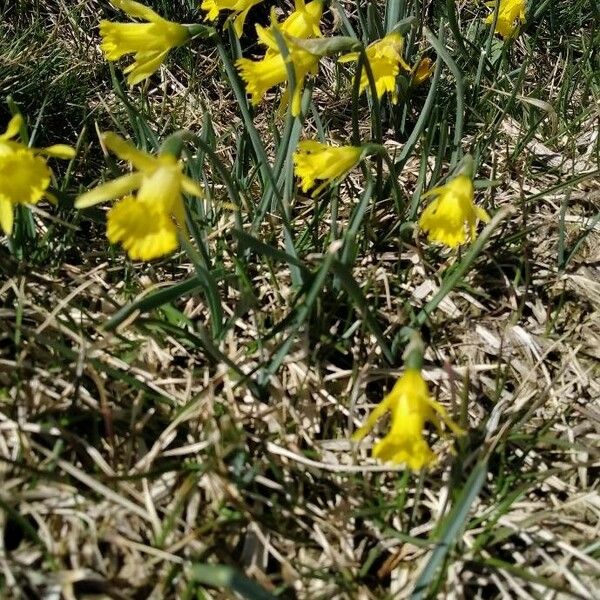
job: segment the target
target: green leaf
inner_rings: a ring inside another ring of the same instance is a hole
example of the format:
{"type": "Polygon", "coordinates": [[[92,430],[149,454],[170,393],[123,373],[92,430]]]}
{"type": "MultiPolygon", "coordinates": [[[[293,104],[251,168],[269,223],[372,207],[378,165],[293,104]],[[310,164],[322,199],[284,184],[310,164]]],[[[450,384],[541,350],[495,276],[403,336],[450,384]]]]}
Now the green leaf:
{"type": "Polygon", "coordinates": [[[466,523],[472,505],[477,498],[484,482],[487,471],[487,460],[481,460],[476,465],[465,484],[459,497],[441,527],[437,536],[436,545],[420,574],[410,596],[410,600],[419,600],[430,597],[428,593],[432,584],[436,578],[439,570],[448,553],[455,545],[466,523]]]}
{"type": "Polygon", "coordinates": [[[192,582],[196,582],[219,588],[227,588],[239,594],[244,598],[248,600],[277,600],[274,596],[230,566],[224,565],[194,564],[190,570],[190,578],[192,582]]]}
{"type": "Polygon", "coordinates": [[[115,329],[126,319],[136,311],[145,312],[149,311],[171,302],[185,295],[196,291],[202,288],[204,284],[197,275],[182,282],[173,285],[167,288],[154,291],[125,306],[118,310],[104,326],[105,330],[110,331],[115,329]]]}

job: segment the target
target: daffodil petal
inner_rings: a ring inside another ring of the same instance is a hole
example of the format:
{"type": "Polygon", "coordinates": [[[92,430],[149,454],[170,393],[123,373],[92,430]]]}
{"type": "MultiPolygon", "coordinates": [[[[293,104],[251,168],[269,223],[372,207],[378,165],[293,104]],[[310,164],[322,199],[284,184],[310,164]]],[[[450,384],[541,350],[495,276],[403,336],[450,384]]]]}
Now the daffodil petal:
{"type": "Polygon", "coordinates": [[[337,62],[342,63],[352,62],[357,60],[359,56],[359,52],[352,52],[354,53],[349,53],[342,56],[338,58],[337,62]]]}
{"type": "Polygon", "coordinates": [[[188,177],[183,176],[181,182],[183,191],[187,194],[199,197],[203,197],[204,195],[203,189],[194,181],[188,177]]]}
{"type": "Polygon", "coordinates": [[[424,198],[439,195],[443,189],[443,186],[437,186],[421,194],[421,198],[424,198]]]}
{"type": "Polygon", "coordinates": [[[69,160],[74,158],[76,154],[75,149],[68,145],[64,144],[56,144],[51,146],[44,148],[38,151],[40,153],[44,154],[44,155],[62,159],[69,160]]]}
{"type": "Polygon", "coordinates": [[[270,31],[270,30],[264,27],[257,23],[255,27],[259,42],[265,46],[271,51],[275,53],[279,53],[279,47],[274,36],[270,31]]]}
{"type": "Polygon", "coordinates": [[[376,423],[384,414],[390,410],[393,399],[389,393],[371,412],[363,425],[353,434],[352,439],[354,441],[360,441],[373,429],[376,423]]]}
{"type": "Polygon", "coordinates": [[[21,128],[23,124],[23,118],[19,113],[11,118],[4,133],[0,135],[0,140],[12,139],[18,135],[21,128]]]}
{"type": "Polygon", "coordinates": [[[149,54],[143,60],[139,60],[136,54],[136,59],[134,63],[125,69],[124,73],[129,73],[127,80],[128,85],[133,86],[147,79],[157,71],[169,52],[168,50],[162,52],[149,54]]]}
{"type": "Polygon", "coordinates": [[[246,17],[246,13],[241,13],[234,19],[233,24],[235,33],[238,38],[241,38],[243,34],[243,29],[246,17]]]}
{"type": "Polygon", "coordinates": [[[477,206],[476,205],[475,210],[476,214],[479,219],[485,223],[488,223],[491,219],[490,215],[488,214],[486,210],[481,207],[477,206]]]}
{"type": "Polygon", "coordinates": [[[79,209],[84,209],[99,203],[125,196],[141,186],[143,178],[142,173],[132,173],[103,184],[81,195],[75,202],[75,207],[79,209]]]}
{"type": "Polygon", "coordinates": [[[14,210],[13,205],[7,198],[0,197],[0,226],[4,232],[7,236],[11,235],[13,227],[14,214],[14,210]]]}
{"type": "Polygon", "coordinates": [[[129,15],[130,16],[153,22],[157,22],[164,21],[164,19],[154,11],[145,5],[133,0],[110,0],[113,5],[129,15]]]}
{"type": "Polygon", "coordinates": [[[48,202],[54,206],[58,206],[58,199],[56,195],[50,192],[46,191],[45,194],[45,198],[48,202]]]}
{"type": "Polygon", "coordinates": [[[440,403],[436,401],[431,398],[427,398],[427,400],[432,409],[438,414],[441,419],[449,428],[454,434],[458,436],[465,435],[466,432],[450,417],[446,409],[440,403]]]}
{"type": "Polygon", "coordinates": [[[152,171],[157,167],[156,158],[138,149],[132,144],[113,132],[107,132],[101,135],[103,143],[116,155],[121,159],[129,162],[140,171],[152,171]]]}

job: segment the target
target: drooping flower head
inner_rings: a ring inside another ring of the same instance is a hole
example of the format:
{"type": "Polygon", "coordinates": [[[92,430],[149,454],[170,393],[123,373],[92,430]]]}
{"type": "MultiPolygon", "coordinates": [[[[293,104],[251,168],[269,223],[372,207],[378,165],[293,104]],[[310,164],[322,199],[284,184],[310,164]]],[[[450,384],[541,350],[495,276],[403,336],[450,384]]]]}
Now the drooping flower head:
{"type": "Polygon", "coordinates": [[[201,197],[203,191],[195,182],[183,174],[182,165],[172,154],[164,153],[154,156],[139,150],[116,134],[106,133],[102,135],[102,142],[118,157],[131,163],[136,171],[101,185],[81,195],[75,203],[76,208],[84,208],[113,199],[120,199],[109,211],[107,217],[107,237],[111,243],[121,243],[132,260],[151,260],[165,255],[173,251],[179,246],[178,229],[185,229],[185,211],[182,192],[201,197]],[[137,196],[132,194],[137,189],[137,196]]]}
{"type": "Polygon", "coordinates": [[[332,146],[313,140],[304,140],[299,142],[297,149],[293,156],[296,177],[300,178],[302,191],[305,193],[315,185],[316,181],[323,181],[312,193],[311,196],[316,197],[328,184],[340,181],[360,160],[364,149],[356,146],[332,146]]]}
{"type": "Polygon", "coordinates": [[[443,406],[431,398],[426,384],[419,369],[408,367],[390,392],[371,413],[363,426],[354,433],[353,440],[360,441],[372,430],[378,420],[387,412],[391,412],[391,426],[388,434],[375,444],[372,451],[373,456],[383,461],[398,464],[405,464],[412,470],[419,470],[432,464],[436,457],[423,435],[426,422],[432,423],[440,433],[442,422],[457,436],[465,433],[449,416],[443,406]]]}
{"type": "MultiPolygon", "coordinates": [[[[525,0],[499,0],[498,13],[496,21],[495,32],[505,39],[515,37],[519,32],[526,20],[525,11],[525,0]]],[[[495,10],[485,19],[485,24],[492,25],[495,19],[495,10]]],[[[487,5],[493,8],[496,6],[496,1],[487,2],[487,5]]]]}
{"type": "Polygon", "coordinates": [[[215,21],[218,17],[220,12],[224,10],[231,11],[233,19],[235,33],[238,38],[242,36],[244,26],[248,13],[252,7],[263,1],[261,0],[203,0],[200,8],[207,12],[206,19],[210,21],[215,21]]]}
{"type": "MultiPolygon", "coordinates": [[[[265,57],[257,61],[244,58],[239,59],[236,64],[241,76],[245,83],[247,92],[251,95],[251,102],[255,105],[259,104],[264,95],[270,88],[286,82],[288,78],[286,63],[293,68],[295,79],[295,87],[292,94],[291,111],[293,116],[298,116],[301,111],[301,100],[306,76],[317,73],[320,56],[302,48],[293,42],[292,38],[284,36],[288,51],[288,55],[285,59],[271,33],[262,28],[257,28],[260,40],[268,49],[265,57]]],[[[290,93],[285,89],[282,99],[282,105],[286,105],[290,93]]]]}
{"type": "Polygon", "coordinates": [[[19,204],[35,204],[48,195],[47,190],[51,180],[52,173],[46,162],[45,156],[67,159],[72,159],[75,155],[75,150],[69,146],[60,144],[41,149],[30,148],[16,140],[23,125],[23,118],[19,115],[15,115],[10,121],[4,133],[0,134],[0,226],[6,235],[11,235],[13,227],[15,206],[19,204]]]}
{"type": "Polygon", "coordinates": [[[140,3],[132,0],[111,0],[112,4],[132,17],[145,20],[147,23],[116,23],[104,20],[100,24],[100,33],[102,37],[101,47],[108,61],[115,61],[127,54],[134,54],[134,62],[123,71],[128,75],[127,81],[131,85],[141,82],[157,71],[171,49],[182,45],[190,39],[189,30],[183,25],[166,20],[151,9],[140,3]]]}
{"type": "MultiPolygon", "coordinates": [[[[366,54],[374,79],[377,95],[379,99],[388,91],[391,95],[392,103],[397,103],[398,97],[396,80],[401,68],[408,72],[412,71],[410,67],[404,60],[402,56],[403,48],[403,37],[399,32],[394,32],[366,47],[366,54]]],[[[362,68],[359,90],[361,94],[369,88],[369,79],[365,67],[362,68]]],[[[360,53],[354,52],[340,57],[339,62],[347,62],[357,60],[360,53]]]]}
{"type": "Polygon", "coordinates": [[[482,208],[474,204],[474,189],[471,176],[462,172],[448,181],[445,185],[434,188],[423,194],[423,198],[431,196],[435,199],[425,208],[419,220],[419,227],[428,234],[428,240],[438,242],[454,248],[465,242],[466,238],[467,228],[473,241],[477,235],[475,229],[478,219],[487,222],[491,219],[487,212],[482,208]]]}

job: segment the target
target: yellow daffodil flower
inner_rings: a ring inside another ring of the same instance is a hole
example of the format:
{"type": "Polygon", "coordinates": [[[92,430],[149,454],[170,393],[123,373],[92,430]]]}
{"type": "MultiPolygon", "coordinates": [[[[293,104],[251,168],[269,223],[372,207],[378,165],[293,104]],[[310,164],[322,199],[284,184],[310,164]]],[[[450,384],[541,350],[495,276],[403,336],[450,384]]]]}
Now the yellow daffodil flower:
{"type": "Polygon", "coordinates": [[[19,115],[15,115],[10,121],[4,133],[0,134],[0,226],[6,235],[11,235],[13,227],[15,206],[19,204],[35,204],[48,195],[47,190],[50,183],[52,174],[43,155],[64,159],[72,159],[75,155],[75,150],[69,146],[60,144],[41,149],[30,148],[15,140],[23,124],[23,118],[19,115]]]}
{"type": "Polygon", "coordinates": [[[132,260],[151,260],[165,255],[173,251],[179,246],[178,229],[185,229],[185,211],[182,192],[197,196],[202,196],[202,190],[195,182],[183,174],[182,165],[173,155],[165,153],[154,156],[141,151],[114,133],[106,133],[101,136],[104,145],[120,158],[131,163],[137,171],[101,185],[81,195],[75,203],[76,208],[84,208],[113,199],[120,199],[109,211],[107,217],[107,237],[112,244],[121,243],[132,260]],[[137,189],[137,196],[131,195],[137,189]]]}
{"type": "Polygon", "coordinates": [[[312,192],[311,197],[317,196],[328,184],[338,181],[345,176],[347,172],[357,165],[362,155],[362,147],[346,146],[335,147],[312,140],[304,140],[299,142],[297,149],[293,155],[293,159],[296,175],[300,178],[302,191],[305,193],[314,186],[317,180],[324,181],[312,192]]]}
{"type": "MultiPolygon", "coordinates": [[[[278,26],[282,34],[293,37],[304,39],[308,39],[322,36],[321,30],[319,25],[323,10],[323,0],[314,0],[306,4],[304,0],[295,0],[295,10],[281,23],[278,26]]],[[[273,26],[266,28],[256,24],[257,32],[260,40],[264,40],[267,36],[269,40],[267,54],[277,52],[277,47],[276,40],[272,32],[273,26]]]]}
{"type": "Polygon", "coordinates": [[[453,248],[465,242],[466,236],[466,226],[468,226],[472,241],[476,236],[475,227],[478,219],[487,222],[491,219],[487,212],[474,204],[474,189],[471,177],[460,173],[443,186],[436,187],[423,194],[423,197],[433,196],[434,200],[424,209],[419,221],[419,227],[427,233],[430,241],[439,242],[453,248]]]}
{"type": "Polygon", "coordinates": [[[207,12],[206,19],[210,21],[216,20],[220,12],[224,10],[232,11],[234,20],[234,30],[238,38],[242,36],[244,26],[249,10],[254,6],[263,1],[261,0],[203,0],[200,8],[207,12]]]}
{"type": "MultiPolygon", "coordinates": [[[[298,116],[301,111],[301,99],[306,77],[310,74],[316,74],[320,58],[319,56],[301,48],[293,43],[289,38],[285,38],[289,54],[285,60],[277,45],[270,35],[263,29],[259,34],[263,43],[267,46],[269,50],[263,59],[256,61],[244,58],[239,59],[236,64],[241,76],[245,83],[247,92],[251,95],[252,104],[257,105],[268,90],[275,86],[286,82],[288,77],[286,65],[286,59],[294,69],[295,77],[295,88],[292,95],[291,111],[293,116],[298,116]]],[[[282,98],[282,105],[287,104],[288,94],[286,89],[282,98]]]]}
{"type": "Polygon", "coordinates": [[[295,10],[284,20],[280,26],[283,33],[290,36],[306,39],[317,37],[321,37],[320,22],[323,11],[323,0],[314,0],[307,3],[303,0],[295,0],[295,10]]]}
{"type": "MultiPolygon", "coordinates": [[[[496,21],[495,33],[497,33],[505,39],[515,37],[519,32],[526,20],[525,13],[525,0],[499,0],[498,14],[496,21]]],[[[491,25],[494,23],[495,15],[495,10],[485,20],[486,24],[491,25]]],[[[496,1],[486,3],[493,8],[496,6],[496,1]]]]}
{"type": "MultiPolygon", "coordinates": [[[[391,93],[392,103],[397,103],[398,97],[396,80],[401,68],[410,73],[411,69],[402,57],[403,47],[403,38],[400,33],[394,32],[366,47],[366,53],[373,76],[377,93],[379,100],[387,92],[391,93]]],[[[361,94],[369,88],[369,79],[365,68],[362,68],[359,90],[361,94]]],[[[358,59],[359,53],[354,52],[340,57],[339,62],[353,61],[358,59]]]]}
{"type": "Polygon", "coordinates": [[[391,391],[370,414],[364,425],[353,434],[353,441],[360,441],[372,430],[378,420],[387,412],[391,412],[391,425],[389,433],[374,445],[372,452],[373,456],[383,461],[406,465],[413,470],[419,470],[432,464],[437,458],[422,435],[426,422],[431,422],[440,433],[442,421],[456,435],[461,435],[465,432],[450,418],[443,406],[431,398],[426,384],[419,369],[408,368],[396,383],[391,391]]]}
{"type": "Polygon", "coordinates": [[[189,30],[183,25],[166,20],[152,10],[141,3],[130,0],[111,0],[112,4],[132,17],[144,19],[148,23],[116,23],[104,20],[100,24],[100,32],[102,39],[101,47],[107,60],[115,61],[127,54],[134,54],[134,62],[125,69],[124,73],[128,74],[127,80],[130,86],[146,79],[157,71],[171,49],[182,45],[191,38],[189,30]]]}

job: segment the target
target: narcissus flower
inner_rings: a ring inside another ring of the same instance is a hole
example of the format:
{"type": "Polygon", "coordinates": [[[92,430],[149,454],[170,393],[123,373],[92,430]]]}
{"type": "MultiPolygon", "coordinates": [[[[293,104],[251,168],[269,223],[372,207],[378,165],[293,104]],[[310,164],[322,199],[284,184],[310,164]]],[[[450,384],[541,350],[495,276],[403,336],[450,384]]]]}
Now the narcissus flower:
{"type": "Polygon", "coordinates": [[[178,229],[185,229],[185,211],[182,192],[197,196],[202,196],[202,190],[195,182],[183,174],[182,165],[173,155],[164,153],[154,156],[141,151],[114,133],[104,133],[102,137],[103,143],[118,157],[131,163],[137,171],[101,185],[81,195],[75,203],[76,208],[86,208],[104,201],[121,198],[109,211],[107,217],[107,237],[111,243],[121,243],[132,260],[151,260],[165,255],[175,250],[179,246],[178,229]],[[131,195],[137,189],[137,196],[131,195]]]}
{"type": "Polygon", "coordinates": [[[164,19],[155,12],[141,3],[130,0],[111,0],[112,4],[132,17],[138,18],[148,21],[147,23],[116,23],[104,20],[100,24],[100,33],[102,37],[101,47],[108,61],[115,61],[127,54],[134,54],[134,62],[125,69],[124,73],[128,74],[127,82],[131,85],[141,82],[157,71],[171,49],[182,45],[190,39],[190,32],[185,26],[164,19]]]}
{"type": "Polygon", "coordinates": [[[293,156],[296,176],[300,178],[302,191],[305,193],[314,186],[317,180],[323,181],[311,194],[314,198],[329,184],[340,180],[360,161],[363,149],[355,146],[345,146],[335,147],[312,140],[304,140],[299,142],[297,149],[293,156]]]}
{"type": "Polygon", "coordinates": [[[200,8],[207,12],[206,19],[213,21],[217,19],[220,12],[224,10],[232,11],[234,20],[234,30],[238,38],[242,36],[244,26],[249,10],[254,6],[263,1],[261,0],[203,0],[200,8]]]}
{"type": "Polygon", "coordinates": [[[23,124],[23,118],[19,115],[15,115],[10,121],[4,133],[0,134],[0,226],[6,235],[12,234],[14,218],[14,207],[19,204],[35,204],[48,195],[47,190],[50,183],[52,173],[46,162],[45,156],[67,159],[75,157],[75,150],[69,146],[60,144],[41,149],[30,148],[15,140],[23,124]]]}
{"type": "Polygon", "coordinates": [[[433,196],[434,200],[424,209],[419,221],[419,227],[428,233],[428,240],[438,242],[454,248],[466,241],[466,227],[468,227],[472,241],[476,236],[475,228],[478,220],[488,222],[490,218],[487,212],[482,208],[474,204],[474,189],[471,177],[465,174],[459,174],[442,186],[436,187],[423,194],[423,197],[433,196]]]}
{"type": "MultiPolygon", "coordinates": [[[[404,60],[402,56],[403,48],[403,38],[400,33],[394,32],[377,41],[366,48],[366,53],[373,76],[378,98],[380,98],[387,92],[391,93],[392,103],[396,103],[398,99],[396,80],[401,68],[408,72],[412,71],[410,67],[404,60]]],[[[369,88],[369,79],[365,68],[362,68],[359,90],[361,94],[369,88]]],[[[359,53],[354,52],[340,57],[339,62],[346,62],[358,59],[359,53]]]]}
{"type": "MultiPolygon", "coordinates": [[[[245,83],[247,92],[251,95],[252,104],[257,105],[268,90],[275,86],[286,82],[288,77],[286,62],[292,67],[295,75],[295,86],[292,96],[291,111],[293,116],[298,116],[301,111],[301,99],[306,77],[310,74],[316,74],[320,57],[294,44],[289,38],[285,38],[289,55],[284,59],[283,55],[279,52],[279,48],[270,35],[264,35],[259,31],[263,43],[268,46],[269,50],[263,59],[256,61],[244,58],[239,59],[236,64],[241,76],[245,83]]],[[[281,104],[286,105],[289,93],[285,90],[281,104]]]]}
{"type": "MultiPolygon", "coordinates": [[[[525,14],[525,0],[499,0],[498,13],[496,21],[495,32],[504,38],[511,38],[516,36],[519,32],[526,19],[525,14]]],[[[495,11],[486,17],[485,23],[489,25],[493,25],[495,18],[495,11]]],[[[496,6],[496,1],[487,2],[487,5],[493,8],[496,6]]]]}
{"type": "Polygon", "coordinates": [[[419,369],[408,368],[396,383],[391,391],[371,413],[363,426],[354,433],[353,440],[360,441],[372,430],[378,420],[387,412],[391,412],[391,425],[389,433],[374,445],[372,452],[373,456],[383,461],[406,465],[414,471],[430,465],[437,459],[422,434],[427,421],[432,423],[440,433],[442,422],[456,435],[461,435],[465,432],[450,418],[443,406],[431,398],[426,384],[419,369]]]}
{"type": "MultiPolygon", "coordinates": [[[[303,0],[295,0],[295,10],[281,23],[278,26],[282,34],[293,37],[304,39],[308,39],[322,36],[320,28],[320,21],[323,10],[323,0],[314,0],[307,3],[303,0]]],[[[271,48],[277,48],[276,40],[272,32],[273,25],[267,29],[257,24],[256,28],[260,39],[268,36],[270,40],[268,53],[276,52],[271,48]]]]}

